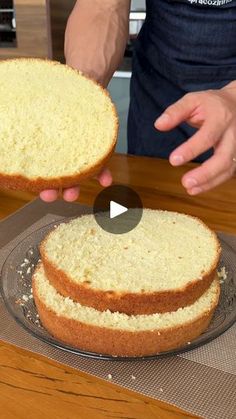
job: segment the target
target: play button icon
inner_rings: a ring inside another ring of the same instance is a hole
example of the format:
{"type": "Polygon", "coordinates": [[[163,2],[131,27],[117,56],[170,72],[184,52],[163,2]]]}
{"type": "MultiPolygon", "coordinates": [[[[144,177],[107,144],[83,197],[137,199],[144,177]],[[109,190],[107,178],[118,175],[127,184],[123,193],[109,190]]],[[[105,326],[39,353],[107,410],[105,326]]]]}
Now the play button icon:
{"type": "Polygon", "coordinates": [[[95,200],[93,209],[94,217],[101,228],[110,233],[117,234],[121,234],[129,232],[138,224],[142,216],[142,202],[138,194],[132,188],[122,185],[112,185],[99,193],[95,200]]]}
{"type": "Polygon", "coordinates": [[[128,211],[128,208],[121,205],[116,202],[112,201],[110,201],[110,217],[111,219],[116,217],[128,211]]]}

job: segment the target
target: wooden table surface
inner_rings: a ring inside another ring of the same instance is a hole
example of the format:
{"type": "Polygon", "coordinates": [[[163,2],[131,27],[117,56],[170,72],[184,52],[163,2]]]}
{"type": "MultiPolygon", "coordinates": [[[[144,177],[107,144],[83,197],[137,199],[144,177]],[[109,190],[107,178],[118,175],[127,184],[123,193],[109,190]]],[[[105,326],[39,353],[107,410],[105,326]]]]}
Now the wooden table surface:
{"type": "MultiPolygon", "coordinates": [[[[42,357],[0,342],[0,419],[37,418],[54,419],[97,419],[112,418],[135,419],[181,419],[194,417],[168,404],[145,397],[129,391],[61,365],[42,357]]],[[[114,182],[131,186],[139,193],[145,207],[173,210],[198,216],[214,229],[236,233],[236,177],[210,192],[197,197],[191,197],[186,194],[180,182],[181,177],[192,165],[188,165],[183,168],[172,168],[167,161],[141,157],[134,157],[122,155],[114,155],[109,164],[113,174],[114,182]]],[[[6,217],[27,203],[33,196],[26,193],[5,191],[0,193],[0,219],[6,217]]],[[[85,182],[81,188],[80,202],[92,204],[95,196],[101,189],[95,180],[85,182]]]]}

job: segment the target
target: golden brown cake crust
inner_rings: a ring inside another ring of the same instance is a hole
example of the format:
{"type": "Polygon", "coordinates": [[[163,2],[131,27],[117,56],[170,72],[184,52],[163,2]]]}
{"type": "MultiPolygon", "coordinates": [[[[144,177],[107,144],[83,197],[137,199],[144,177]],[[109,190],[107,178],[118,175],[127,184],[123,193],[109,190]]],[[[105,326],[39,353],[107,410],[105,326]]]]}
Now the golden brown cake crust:
{"type": "Polygon", "coordinates": [[[25,191],[34,193],[38,193],[46,189],[57,189],[73,187],[74,186],[89,178],[93,177],[99,174],[110,158],[113,153],[115,146],[115,142],[108,154],[94,166],[90,167],[82,172],[71,176],[66,176],[55,178],[48,179],[42,178],[33,179],[31,180],[21,175],[9,175],[0,173],[0,189],[8,189],[25,191]]]}
{"type": "Polygon", "coordinates": [[[220,291],[219,282],[218,285],[218,294],[209,311],[204,313],[192,322],[187,322],[183,325],[164,329],[151,331],[130,332],[130,331],[110,329],[87,324],[71,319],[65,317],[59,316],[45,305],[38,296],[34,278],[33,278],[33,293],[36,305],[42,324],[48,331],[52,335],[63,342],[83,350],[90,351],[102,354],[107,354],[117,356],[143,356],[152,355],[180,347],[199,336],[208,327],[218,302],[220,291]]]}
{"type": "Polygon", "coordinates": [[[134,293],[126,292],[116,292],[112,290],[106,291],[93,288],[86,283],[74,283],[65,272],[57,268],[48,258],[45,251],[44,243],[47,239],[40,245],[40,253],[46,275],[50,283],[59,293],[65,297],[69,296],[75,301],[83,305],[95,308],[100,311],[109,310],[113,312],[121,312],[129,315],[161,313],[166,312],[175,311],[179,308],[193,304],[210,286],[216,275],[216,270],[220,256],[220,245],[215,234],[218,245],[217,256],[209,271],[204,274],[201,279],[192,279],[186,286],[176,290],[153,292],[134,293]]]}
{"type": "MultiPolygon", "coordinates": [[[[27,177],[20,174],[11,175],[0,172],[0,189],[8,189],[25,191],[29,192],[38,193],[46,189],[57,189],[73,187],[83,181],[100,173],[111,157],[114,151],[117,141],[119,127],[119,123],[117,113],[113,103],[113,113],[116,123],[115,134],[110,148],[104,157],[98,161],[95,165],[86,168],[79,173],[75,173],[70,176],[65,176],[53,178],[46,178],[40,177],[33,179],[27,177]]],[[[62,65],[61,63],[45,59],[35,58],[18,58],[16,59],[8,59],[0,61],[0,65],[7,61],[8,62],[20,61],[20,60],[33,62],[37,61],[41,62],[45,61],[51,65],[62,65]]],[[[98,86],[104,94],[110,98],[108,91],[90,77],[84,75],[82,76],[90,80],[98,86]]],[[[71,71],[81,74],[81,72],[63,64],[65,66],[71,71]]]]}

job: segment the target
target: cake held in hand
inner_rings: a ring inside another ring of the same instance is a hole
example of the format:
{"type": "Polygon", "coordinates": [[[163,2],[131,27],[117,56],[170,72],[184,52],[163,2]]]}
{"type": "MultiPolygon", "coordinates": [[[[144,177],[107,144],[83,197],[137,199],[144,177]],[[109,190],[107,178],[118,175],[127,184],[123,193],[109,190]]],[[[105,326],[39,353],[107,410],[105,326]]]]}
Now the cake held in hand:
{"type": "Polygon", "coordinates": [[[56,338],[65,343],[81,349],[98,353],[119,356],[137,356],[152,355],[180,347],[199,336],[208,326],[218,302],[220,289],[218,279],[214,279],[207,291],[193,304],[187,307],[181,308],[174,312],[132,316],[121,313],[113,313],[108,310],[101,312],[93,308],[83,306],[69,298],[60,295],[47,279],[42,265],[38,265],[33,277],[33,292],[36,305],[43,326],[56,338]]]}
{"type": "Polygon", "coordinates": [[[96,83],[69,67],[55,62],[37,59],[17,59],[2,61],[0,65],[0,183],[0,187],[38,192],[44,189],[53,188],[65,188],[75,185],[84,179],[99,173],[113,152],[116,143],[118,128],[118,120],[115,108],[111,101],[107,91],[96,83]]]}
{"type": "MultiPolygon", "coordinates": [[[[67,223],[62,224],[48,235],[40,247],[41,256],[46,275],[51,285],[64,297],[69,297],[83,305],[102,311],[106,310],[125,313],[131,315],[171,312],[179,308],[193,304],[210,286],[216,274],[216,269],[220,255],[220,244],[215,234],[197,218],[172,212],[151,210],[145,209],[139,225],[134,229],[126,234],[118,235],[107,233],[98,226],[93,215],[86,215],[67,223]]],[[[135,210],[129,209],[130,213],[135,210]]]]}

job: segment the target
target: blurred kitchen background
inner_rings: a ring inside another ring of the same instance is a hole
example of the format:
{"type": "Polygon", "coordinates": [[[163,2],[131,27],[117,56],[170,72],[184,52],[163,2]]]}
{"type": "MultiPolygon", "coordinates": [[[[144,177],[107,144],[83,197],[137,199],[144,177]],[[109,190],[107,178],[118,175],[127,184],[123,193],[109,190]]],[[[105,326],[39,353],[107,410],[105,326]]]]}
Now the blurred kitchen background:
{"type": "MultiPolygon", "coordinates": [[[[32,57],[51,58],[59,61],[64,62],[63,45],[65,28],[67,19],[76,1],[77,0],[0,0],[0,59],[19,57],[32,57]]],[[[127,120],[129,100],[129,91],[131,72],[132,52],[133,44],[141,28],[145,18],[145,0],[132,0],[130,16],[130,36],[127,45],[123,62],[111,81],[109,85],[109,90],[118,110],[120,121],[120,128],[117,151],[123,153],[127,153],[127,120]]]]}

